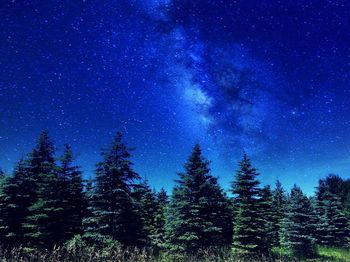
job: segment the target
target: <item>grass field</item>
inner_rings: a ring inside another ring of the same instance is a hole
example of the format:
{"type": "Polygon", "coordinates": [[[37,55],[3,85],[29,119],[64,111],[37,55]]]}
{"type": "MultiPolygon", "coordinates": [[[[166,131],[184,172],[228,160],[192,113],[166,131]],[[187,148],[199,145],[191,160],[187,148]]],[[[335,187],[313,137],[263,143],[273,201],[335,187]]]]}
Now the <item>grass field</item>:
{"type": "Polygon", "coordinates": [[[0,255],[0,262],[33,262],[66,262],[70,261],[79,262],[97,262],[101,261],[114,262],[194,262],[260,262],[287,262],[302,261],[308,262],[317,261],[324,262],[328,261],[333,262],[345,262],[350,261],[350,249],[317,247],[317,257],[310,259],[300,259],[294,258],[282,250],[275,250],[273,255],[269,257],[264,257],[260,256],[251,258],[239,258],[228,251],[224,252],[212,252],[208,250],[204,250],[197,255],[169,254],[165,253],[155,254],[146,250],[132,249],[122,250],[118,248],[114,249],[102,250],[92,249],[94,248],[83,247],[83,248],[68,250],[65,248],[57,248],[49,252],[42,252],[21,248],[13,249],[9,251],[2,251],[0,255]]]}

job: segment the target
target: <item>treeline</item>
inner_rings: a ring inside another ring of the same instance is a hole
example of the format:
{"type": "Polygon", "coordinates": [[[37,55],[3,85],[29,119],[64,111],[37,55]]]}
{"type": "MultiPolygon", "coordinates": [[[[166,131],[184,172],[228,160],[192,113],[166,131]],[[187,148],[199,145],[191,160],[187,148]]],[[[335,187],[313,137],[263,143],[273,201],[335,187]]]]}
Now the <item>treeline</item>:
{"type": "Polygon", "coordinates": [[[62,156],[56,158],[54,145],[47,132],[42,132],[35,147],[27,157],[20,160],[11,176],[1,174],[0,195],[0,239],[2,247],[11,248],[21,246],[38,249],[49,249],[54,247],[75,244],[99,247],[144,247],[159,251],[178,252],[193,254],[200,250],[228,248],[238,255],[268,255],[275,249],[283,249],[295,256],[313,256],[317,245],[333,247],[348,247],[350,234],[348,223],[350,212],[350,182],[332,174],[319,182],[315,196],[307,197],[298,186],[294,186],[287,194],[278,180],[272,190],[270,186],[260,186],[257,170],[253,167],[247,155],[243,157],[232,183],[231,188],[232,197],[228,197],[210,171],[209,161],[204,158],[199,145],[195,146],[184,166],[184,173],[179,173],[170,198],[163,189],[157,193],[134,171],[130,151],[122,139],[122,134],[118,132],[110,146],[102,150],[101,160],[96,166],[95,179],[83,180],[81,168],[74,164],[74,157],[70,146],[66,145],[62,156]]]}

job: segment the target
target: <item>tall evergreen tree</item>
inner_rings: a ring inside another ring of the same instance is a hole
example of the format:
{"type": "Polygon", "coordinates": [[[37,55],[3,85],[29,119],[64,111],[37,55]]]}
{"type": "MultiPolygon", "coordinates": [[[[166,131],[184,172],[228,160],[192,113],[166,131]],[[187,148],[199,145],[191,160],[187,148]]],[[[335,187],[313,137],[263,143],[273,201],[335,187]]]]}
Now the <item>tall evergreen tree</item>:
{"type": "Polygon", "coordinates": [[[310,200],[304,195],[300,188],[295,185],[292,189],[285,218],[283,220],[281,226],[281,245],[287,248],[292,252],[294,256],[301,257],[309,257],[314,255],[314,251],[313,244],[314,242],[312,229],[313,225],[311,223],[312,212],[310,200]]]}
{"type": "Polygon", "coordinates": [[[156,203],[157,205],[155,215],[154,227],[152,231],[151,232],[151,238],[154,246],[161,249],[165,247],[165,232],[166,214],[167,206],[169,202],[168,197],[166,191],[162,188],[160,192],[156,195],[156,203]]]}
{"type": "Polygon", "coordinates": [[[3,186],[0,208],[0,233],[2,237],[2,244],[8,246],[22,245],[27,242],[25,236],[24,236],[26,232],[23,226],[25,219],[29,214],[29,207],[33,204],[36,199],[36,185],[35,180],[29,169],[28,161],[23,159],[18,162],[15,168],[12,176],[7,179],[3,186]]]}
{"type": "Polygon", "coordinates": [[[278,246],[279,244],[280,239],[281,223],[285,215],[286,205],[286,195],[284,190],[279,180],[276,181],[276,186],[273,192],[273,197],[272,204],[274,211],[273,210],[272,225],[272,236],[271,238],[273,247],[274,246],[278,246]]]}
{"type": "Polygon", "coordinates": [[[78,166],[73,165],[73,155],[72,150],[70,145],[65,145],[63,155],[61,159],[61,164],[59,168],[59,188],[60,200],[63,207],[64,208],[60,222],[61,231],[63,240],[67,240],[75,235],[83,233],[82,224],[82,220],[86,213],[87,204],[86,199],[84,192],[82,174],[78,166]]]}
{"type": "Polygon", "coordinates": [[[326,197],[327,191],[327,187],[325,181],[326,180],[321,179],[320,181],[319,179],[318,187],[316,187],[316,193],[315,198],[312,204],[313,204],[314,217],[316,221],[317,225],[315,228],[314,236],[317,244],[321,244],[323,237],[326,233],[325,231],[325,227],[321,225],[324,223],[325,211],[324,204],[326,197]]]}
{"type": "Polygon", "coordinates": [[[228,201],[223,191],[217,183],[217,179],[210,174],[209,166],[209,162],[203,158],[200,146],[196,144],[185,166],[185,173],[179,173],[180,179],[176,181],[176,185],[171,198],[167,215],[166,230],[167,245],[172,250],[178,250],[188,252],[194,252],[201,248],[213,246],[227,246],[231,241],[231,218],[228,201]]]}
{"type": "Polygon", "coordinates": [[[318,235],[319,239],[319,243],[326,246],[341,247],[348,246],[350,234],[348,220],[344,213],[343,214],[340,198],[329,191],[324,192],[324,197],[321,204],[322,212],[320,216],[319,214],[318,227],[320,230],[321,234],[318,235]]]}
{"type": "Polygon", "coordinates": [[[55,162],[54,153],[54,147],[53,143],[49,137],[48,132],[44,131],[40,136],[37,144],[30,156],[29,163],[29,169],[30,175],[35,181],[36,199],[29,208],[29,214],[26,219],[24,226],[27,231],[25,235],[29,240],[29,244],[34,246],[51,247],[56,244],[60,244],[60,239],[58,239],[61,234],[59,225],[60,217],[62,216],[63,208],[59,198],[59,182],[57,166],[55,162]]]}
{"type": "Polygon", "coordinates": [[[132,196],[132,192],[135,187],[135,181],[139,179],[139,175],[132,168],[133,164],[130,160],[130,154],[126,146],[122,141],[122,134],[118,133],[110,146],[106,149],[102,151],[103,160],[97,164],[95,183],[91,203],[89,210],[91,214],[85,221],[85,225],[89,225],[85,234],[85,237],[98,244],[110,238],[119,242],[123,245],[128,246],[138,245],[142,244],[142,225],[141,216],[137,211],[137,207],[134,202],[132,196]]]}
{"type": "Polygon", "coordinates": [[[266,186],[260,190],[260,198],[259,209],[261,213],[262,216],[260,221],[261,225],[260,228],[262,228],[262,239],[263,245],[262,249],[267,251],[268,252],[270,251],[273,245],[274,236],[274,232],[275,220],[274,222],[275,216],[275,209],[273,205],[273,195],[270,186],[266,186]]]}
{"type": "Polygon", "coordinates": [[[152,191],[147,181],[145,180],[137,186],[133,194],[134,199],[138,207],[138,212],[141,216],[143,227],[143,235],[142,240],[146,246],[150,246],[154,244],[152,233],[155,229],[155,218],[157,210],[157,205],[156,192],[152,191]]]}
{"type": "Polygon", "coordinates": [[[4,190],[8,182],[8,180],[5,175],[1,168],[0,171],[0,245],[5,246],[6,244],[6,236],[8,232],[8,211],[7,196],[4,190]]]}
{"type": "Polygon", "coordinates": [[[87,206],[85,215],[82,222],[83,234],[84,238],[90,242],[92,244],[97,244],[103,240],[103,236],[99,234],[97,226],[98,226],[98,221],[96,217],[97,209],[94,204],[94,182],[92,178],[90,178],[86,180],[85,187],[85,193],[87,206]]]}
{"type": "Polygon", "coordinates": [[[247,155],[244,155],[243,159],[240,163],[240,168],[235,176],[235,180],[232,185],[232,192],[234,195],[234,216],[233,239],[233,249],[236,254],[247,254],[249,255],[269,251],[265,249],[264,240],[266,237],[266,233],[264,227],[262,227],[263,213],[260,207],[260,192],[259,185],[260,183],[257,179],[258,174],[256,169],[251,164],[251,162],[247,155]]]}

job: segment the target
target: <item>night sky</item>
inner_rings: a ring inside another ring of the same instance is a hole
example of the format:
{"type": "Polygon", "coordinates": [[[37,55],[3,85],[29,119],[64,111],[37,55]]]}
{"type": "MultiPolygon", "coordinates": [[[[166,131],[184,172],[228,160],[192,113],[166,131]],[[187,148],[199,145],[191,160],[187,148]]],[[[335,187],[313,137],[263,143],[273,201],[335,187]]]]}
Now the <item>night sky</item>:
{"type": "Polygon", "coordinates": [[[195,143],[200,143],[206,156],[211,160],[212,172],[227,190],[243,152],[247,152],[260,173],[262,184],[272,183],[279,178],[287,189],[297,182],[307,193],[312,193],[318,179],[330,173],[335,173],[345,178],[350,178],[350,5],[348,1],[328,0],[232,1],[177,0],[51,1],[10,1],[2,0],[0,5],[0,166],[9,173],[19,158],[30,152],[40,131],[47,128],[61,153],[63,143],[71,143],[86,177],[93,175],[94,165],[100,158],[100,148],[108,144],[118,130],[125,132],[125,141],[134,148],[133,155],[136,170],[155,187],[169,189],[195,143]]]}

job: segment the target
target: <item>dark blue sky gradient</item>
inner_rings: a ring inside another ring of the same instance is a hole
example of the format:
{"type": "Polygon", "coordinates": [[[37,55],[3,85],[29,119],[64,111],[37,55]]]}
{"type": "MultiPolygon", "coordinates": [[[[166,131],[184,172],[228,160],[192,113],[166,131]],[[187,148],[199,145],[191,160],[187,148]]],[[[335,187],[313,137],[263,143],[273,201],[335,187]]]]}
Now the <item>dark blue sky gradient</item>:
{"type": "Polygon", "coordinates": [[[87,176],[93,175],[94,165],[99,159],[100,148],[107,144],[117,130],[124,131],[127,143],[135,149],[133,153],[136,170],[156,187],[170,188],[195,142],[201,143],[205,154],[212,162],[213,174],[220,177],[221,184],[227,189],[243,152],[247,152],[260,172],[262,183],[273,183],[278,177],[287,188],[297,182],[306,192],[311,193],[319,178],[329,173],[336,173],[345,178],[350,177],[350,94],[349,81],[350,59],[350,7],[347,1],[330,0],[326,1],[221,1],[185,0],[51,1],[16,1],[0,2],[0,166],[10,173],[17,159],[30,152],[41,129],[48,129],[56,143],[59,153],[64,143],[71,143],[78,155],[77,160],[87,176]]]}

